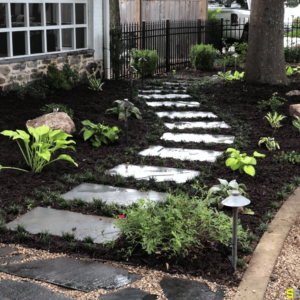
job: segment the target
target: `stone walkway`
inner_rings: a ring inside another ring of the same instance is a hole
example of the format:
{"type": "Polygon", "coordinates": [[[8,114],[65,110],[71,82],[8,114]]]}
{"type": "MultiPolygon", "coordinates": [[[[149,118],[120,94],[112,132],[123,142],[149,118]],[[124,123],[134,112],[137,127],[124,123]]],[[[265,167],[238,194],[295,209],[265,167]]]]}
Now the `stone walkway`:
{"type": "MultiPolygon", "coordinates": [[[[111,266],[92,261],[86,261],[63,257],[52,259],[18,263],[23,260],[22,256],[8,256],[14,250],[10,248],[0,248],[0,271],[21,278],[29,278],[67,288],[87,292],[99,289],[118,289],[140,279],[139,275],[130,273],[125,269],[111,266]]],[[[180,133],[165,132],[160,139],[176,142],[180,141],[230,144],[234,142],[234,136],[205,134],[195,134],[185,133],[184,129],[197,128],[230,128],[225,122],[203,121],[202,118],[218,118],[214,113],[200,111],[200,102],[188,101],[191,95],[183,94],[186,90],[187,84],[179,85],[170,81],[170,83],[164,83],[172,89],[172,94],[161,94],[161,88],[156,86],[139,96],[147,99],[147,103],[150,107],[175,106],[177,110],[170,112],[166,111],[156,112],[159,117],[179,118],[184,120],[165,124],[167,128],[171,129],[175,127],[183,131],[180,133]],[[192,111],[180,110],[187,107],[199,108],[199,111],[192,111]],[[196,122],[185,122],[184,118],[197,118],[196,122]]],[[[96,243],[102,243],[106,240],[112,241],[118,237],[120,233],[113,225],[113,218],[85,215],[72,212],[38,207],[6,225],[13,230],[21,223],[27,231],[34,234],[47,230],[51,234],[61,236],[63,232],[74,233],[76,239],[82,240],[87,236],[91,236],[96,243]]],[[[61,197],[70,201],[79,198],[87,202],[91,202],[95,199],[100,199],[108,204],[131,205],[141,198],[148,198],[154,201],[160,201],[168,195],[151,191],[141,192],[136,190],[102,185],[83,183],[61,197]]],[[[224,298],[224,292],[219,289],[215,292],[211,291],[206,284],[194,281],[181,279],[164,277],[159,283],[167,300],[220,300],[224,298]]],[[[138,180],[149,180],[153,178],[159,182],[172,180],[181,183],[198,176],[200,172],[192,170],[150,166],[141,166],[126,164],[121,164],[107,171],[109,175],[134,176],[138,180]]],[[[56,299],[75,299],[49,290],[35,283],[9,280],[1,280],[0,285],[0,299],[56,299]]],[[[161,146],[152,146],[140,152],[140,155],[166,158],[170,157],[182,160],[204,161],[213,162],[223,152],[198,149],[169,148],[161,146]]],[[[100,297],[104,300],[146,300],[157,299],[156,295],[147,293],[139,289],[133,288],[124,288],[100,297]]]]}

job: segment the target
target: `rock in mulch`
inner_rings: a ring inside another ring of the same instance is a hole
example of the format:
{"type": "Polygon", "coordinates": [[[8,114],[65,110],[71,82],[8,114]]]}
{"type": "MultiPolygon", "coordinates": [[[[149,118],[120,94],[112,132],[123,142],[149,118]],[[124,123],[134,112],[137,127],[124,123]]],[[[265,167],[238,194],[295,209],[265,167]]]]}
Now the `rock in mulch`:
{"type": "Polygon", "coordinates": [[[73,299],[46,289],[46,288],[30,282],[21,282],[10,280],[2,280],[0,283],[0,299],[7,300],[34,300],[32,299],[41,300],[71,300],[73,299]]]}
{"type": "Polygon", "coordinates": [[[26,123],[26,128],[31,127],[36,128],[42,126],[47,126],[51,129],[57,129],[62,130],[66,133],[68,134],[72,134],[76,132],[75,124],[69,116],[69,115],[63,112],[52,112],[54,113],[46,114],[44,115],[39,117],[32,120],[28,120],[26,123]]]}
{"type": "Polygon", "coordinates": [[[290,105],[289,110],[290,116],[294,117],[292,118],[299,117],[300,117],[300,104],[292,104],[294,105],[290,105]]]}
{"type": "Polygon", "coordinates": [[[119,268],[91,261],[86,261],[63,257],[62,258],[36,261],[25,263],[1,266],[0,267],[0,271],[13,275],[42,281],[65,287],[66,288],[88,292],[96,290],[101,288],[106,289],[116,289],[129,284],[141,278],[138,275],[129,273],[126,269],[119,268]]]}
{"type": "Polygon", "coordinates": [[[127,289],[122,289],[116,292],[110,293],[111,294],[101,295],[99,298],[99,300],[153,300],[157,299],[157,296],[148,294],[141,290],[133,288],[125,288],[127,289]]]}
{"type": "Polygon", "coordinates": [[[285,94],[288,96],[296,96],[300,95],[300,91],[298,90],[293,90],[285,94]]]}
{"type": "Polygon", "coordinates": [[[211,291],[208,286],[204,283],[200,283],[200,282],[183,279],[174,278],[168,277],[164,277],[160,283],[161,286],[168,300],[185,300],[189,299],[198,300],[220,300],[224,299],[224,292],[218,287],[216,292],[211,291]]]}

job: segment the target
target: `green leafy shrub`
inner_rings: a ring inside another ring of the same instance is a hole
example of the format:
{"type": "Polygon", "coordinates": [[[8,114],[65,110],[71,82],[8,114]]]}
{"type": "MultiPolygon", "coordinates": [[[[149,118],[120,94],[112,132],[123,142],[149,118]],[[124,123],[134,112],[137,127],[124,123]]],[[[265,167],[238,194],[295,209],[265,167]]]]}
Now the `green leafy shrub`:
{"type": "Polygon", "coordinates": [[[72,140],[67,140],[67,138],[72,136],[60,130],[53,130],[46,126],[42,126],[35,129],[31,127],[28,128],[29,135],[25,131],[19,130],[15,132],[6,130],[1,132],[2,135],[10,137],[16,141],[22,153],[27,165],[30,167],[33,172],[41,172],[45,166],[58,160],[66,160],[78,166],[74,161],[69,155],[63,154],[59,155],[56,159],[51,160],[51,156],[56,150],[69,148],[75,151],[75,148],[69,144],[76,143],[72,140]],[[23,149],[17,139],[23,140],[25,147],[25,152],[23,149]]]}
{"type": "Polygon", "coordinates": [[[97,70],[95,71],[93,67],[92,72],[92,73],[88,75],[89,89],[90,89],[96,92],[104,90],[102,88],[102,86],[105,84],[100,82],[103,80],[101,78],[97,78],[96,75],[98,71],[97,70]]]}
{"type": "Polygon", "coordinates": [[[208,20],[212,21],[216,21],[217,19],[217,15],[218,15],[222,12],[222,8],[220,8],[211,10],[209,9],[207,12],[207,16],[208,20]]]}
{"type": "Polygon", "coordinates": [[[283,115],[280,115],[275,111],[273,115],[272,114],[270,111],[265,117],[269,122],[272,128],[277,129],[283,126],[281,124],[280,122],[285,118],[287,118],[283,115]]]}
{"type": "Polygon", "coordinates": [[[292,30],[292,31],[285,34],[285,37],[298,37],[299,39],[300,35],[300,29],[296,29],[298,30],[292,30]]]}
{"type": "Polygon", "coordinates": [[[271,110],[273,113],[279,109],[284,103],[282,102],[287,100],[285,99],[276,95],[279,93],[275,92],[277,93],[273,93],[272,97],[268,100],[266,100],[258,101],[258,103],[257,107],[259,110],[259,111],[271,109],[271,110]]]}
{"type": "Polygon", "coordinates": [[[96,147],[98,147],[102,145],[102,143],[108,145],[106,144],[112,143],[120,137],[118,136],[122,131],[116,126],[111,127],[98,123],[100,124],[95,124],[89,121],[90,120],[84,120],[86,121],[81,121],[84,126],[79,133],[83,132],[83,136],[85,141],[89,139],[91,139],[92,145],[96,147]]]}
{"type": "Polygon", "coordinates": [[[263,154],[261,154],[255,151],[253,154],[253,157],[249,157],[246,153],[240,154],[240,152],[233,148],[228,148],[225,153],[230,153],[230,157],[226,160],[226,166],[230,166],[232,170],[239,170],[241,174],[242,173],[244,172],[249,175],[254,176],[255,174],[255,168],[252,166],[257,164],[255,157],[259,157],[263,158],[266,156],[263,154]]]}
{"type": "MultiPolygon", "coordinates": [[[[130,244],[127,252],[129,256],[134,250],[138,246],[145,250],[149,255],[158,251],[163,251],[168,252],[169,256],[180,255],[184,252],[188,255],[189,250],[196,247],[201,248],[201,240],[209,240],[217,241],[227,246],[231,245],[232,231],[232,220],[222,212],[209,208],[203,200],[204,196],[190,199],[186,196],[178,195],[169,195],[165,201],[159,202],[153,202],[149,200],[140,199],[136,205],[122,210],[123,215],[117,216],[115,226],[120,229],[124,236],[130,244]]],[[[247,235],[240,225],[238,227],[238,238],[241,243],[246,241],[247,235]]]]}
{"type": "Polygon", "coordinates": [[[214,63],[216,56],[216,49],[212,46],[214,45],[207,45],[199,44],[201,45],[195,44],[197,45],[192,45],[190,51],[190,59],[193,67],[197,69],[206,70],[210,70],[214,69],[214,63]]]}
{"type": "Polygon", "coordinates": [[[62,69],[63,70],[59,70],[55,64],[50,64],[47,69],[47,74],[44,78],[45,82],[49,87],[60,90],[67,90],[71,89],[71,87],[77,84],[79,80],[79,75],[77,70],[71,68],[69,64],[65,63],[62,69]]]}
{"type": "Polygon", "coordinates": [[[209,189],[205,200],[206,201],[208,205],[215,204],[217,204],[220,210],[223,206],[222,201],[226,198],[231,195],[233,190],[238,190],[240,194],[246,197],[247,198],[249,198],[249,195],[244,191],[248,188],[243,184],[239,184],[234,180],[233,180],[228,183],[228,181],[223,179],[219,179],[217,180],[221,183],[219,185],[215,185],[209,189]]]}
{"type": "Polygon", "coordinates": [[[285,61],[291,63],[299,63],[300,61],[300,47],[285,47],[284,49],[285,61]]]}
{"type": "Polygon", "coordinates": [[[130,64],[131,65],[137,70],[138,77],[141,77],[143,72],[144,72],[144,76],[153,75],[155,72],[157,68],[159,61],[159,56],[156,50],[146,50],[148,49],[142,50],[137,50],[133,48],[130,55],[131,59],[130,64]],[[147,60],[143,63],[138,59],[142,58],[143,57],[147,60]],[[144,63],[144,71],[143,69],[143,65],[144,63]]]}
{"type": "Polygon", "coordinates": [[[49,88],[46,84],[44,80],[37,80],[27,83],[23,83],[21,84],[14,82],[11,89],[12,89],[18,98],[23,99],[27,96],[31,98],[38,99],[46,99],[47,96],[49,92],[49,88]]]}
{"type": "Polygon", "coordinates": [[[287,162],[293,164],[299,164],[300,162],[300,153],[293,151],[289,153],[285,153],[283,150],[280,154],[274,156],[273,158],[274,162],[278,163],[287,162]]]}
{"type": "MultiPolygon", "coordinates": [[[[122,121],[123,120],[125,119],[125,109],[126,108],[118,106],[124,101],[120,100],[117,100],[113,102],[118,105],[116,106],[118,107],[111,108],[106,110],[105,114],[114,114],[118,115],[118,119],[122,121]]],[[[142,119],[142,117],[140,111],[136,106],[128,108],[127,115],[127,117],[129,117],[134,114],[137,119],[142,119]]]]}
{"type": "Polygon", "coordinates": [[[45,114],[53,113],[53,110],[58,108],[59,113],[60,112],[64,112],[69,115],[71,119],[73,119],[74,113],[72,109],[70,109],[65,105],[58,103],[51,103],[45,106],[40,110],[45,114]]]}

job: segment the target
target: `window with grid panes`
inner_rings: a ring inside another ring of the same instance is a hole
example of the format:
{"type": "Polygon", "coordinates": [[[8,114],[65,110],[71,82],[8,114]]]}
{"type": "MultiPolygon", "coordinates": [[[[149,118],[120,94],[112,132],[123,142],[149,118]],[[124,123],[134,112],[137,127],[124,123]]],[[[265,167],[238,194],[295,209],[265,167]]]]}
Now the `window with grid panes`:
{"type": "Polygon", "coordinates": [[[87,0],[66,0],[62,1],[52,0],[47,1],[43,0],[34,0],[26,1],[16,0],[14,1],[5,1],[0,3],[0,59],[48,53],[85,49],[87,48],[87,0]]]}

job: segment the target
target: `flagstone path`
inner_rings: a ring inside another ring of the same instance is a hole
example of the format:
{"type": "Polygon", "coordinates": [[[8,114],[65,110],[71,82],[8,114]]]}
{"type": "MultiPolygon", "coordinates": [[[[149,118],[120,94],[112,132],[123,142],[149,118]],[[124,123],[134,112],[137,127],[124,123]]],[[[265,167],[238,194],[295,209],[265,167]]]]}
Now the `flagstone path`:
{"type": "MultiPolygon", "coordinates": [[[[0,271],[12,275],[22,278],[29,278],[72,289],[88,292],[101,288],[108,289],[117,289],[140,279],[139,275],[129,273],[125,268],[118,268],[93,261],[86,261],[64,257],[20,263],[23,259],[23,255],[8,256],[14,248],[0,248],[0,271]]],[[[62,236],[62,232],[73,232],[77,240],[82,240],[87,236],[94,238],[94,243],[102,243],[106,240],[115,240],[120,234],[119,230],[114,227],[112,218],[108,218],[46,208],[37,207],[19,218],[7,224],[7,228],[15,230],[18,224],[22,224],[28,232],[35,234],[47,230],[54,235],[62,236]]],[[[169,130],[175,127],[183,131],[182,133],[164,133],[161,139],[177,142],[184,141],[191,142],[220,143],[229,144],[234,142],[234,136],[184,133],[184,129],[197,128],[231,128],[224,122],[209,122],[201,118],[218,118],[213,112],[193,111],[179,111],[181,107],[200,107],[199,102],[185,101],[174,99],[190,99],[190,95],[182,93],[181,86],[188,87],[187,83],[180,84],[171,82],[164,82],[166,86],[181,93],[161,94],[162,88],[157,86],[138,96],[146,98],[149,106],[164,106],[176,105],[179,110],[170,112],[166,111],[156,112],[158,116],[162,118],[167,116],[172,119],[197,118],[195,122],[176,121],[175,123],[164,123],[169,130]],[[153,101],[149,99],[165,99],[161,102],[153,101]]],[[[91,202],[95,199],[100,199],[108,204],[131,205],[141,198],[147,198],[154,201],[162,201],[168,194],[149,191],[145,192],[130,189],[101,185],[83,183],[61,197],[70,201],[79,198],[87,202],[91,202]]],[[[174,181],[178,183],[183,183],[199,175],[199,171],[153,166],[141,166],[126,164],[121,164],[107,171],[109,175],[133,176],[138,180],[147,180],[154,179],[159,182],[166,181],[174,181]]],[[[206,284],[195,281],[164,277],[160,284],[168,300],[220,300],[224,298],[224,292],[219,289],[215,292],[210,291],[206,284]]],[[[47,289],[31,282],[21,282],[3,279],[0,283],[0,299],[42,299],[56,300],[73,299],[47,289]],[[32,298],[33,294],[37,295],[32,298]]],[[[170,157],[182,160],[205,161],[214,162],[222,152],[199,149],[168,148],[161,146],[150,146],[147,150],[140,151],[140,155],[166,158],[170,157]]],[[[156,295],[150,295],[138,289],[130,288],[125,288],[109,294],[101,296],[101,300],[149,300],[156,299],[156,295]]]]}

